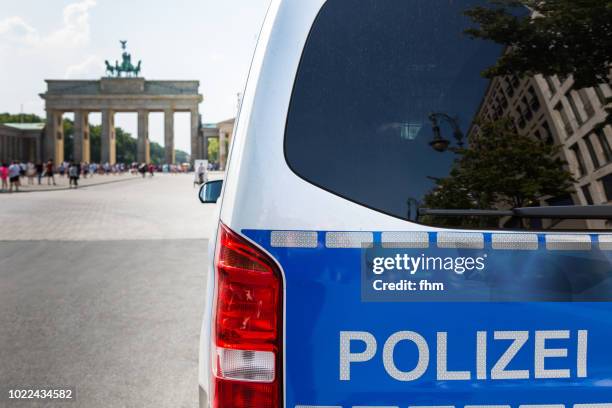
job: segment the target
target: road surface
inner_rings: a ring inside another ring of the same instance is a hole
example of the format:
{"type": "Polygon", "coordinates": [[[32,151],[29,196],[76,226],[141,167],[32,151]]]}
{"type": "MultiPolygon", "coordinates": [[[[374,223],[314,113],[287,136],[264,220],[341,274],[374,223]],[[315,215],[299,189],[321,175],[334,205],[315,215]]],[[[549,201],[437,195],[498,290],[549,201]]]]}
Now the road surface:
{"type": "MultiPolygon", "coordinates": [[[[215,206],[199,204],[191,177],[166,175],[93,187],[81,190],[0,195],[0,384],[7,386],[76,386],[77,403],[59,406],[98,407],[196,407],[198,342],[204,299],[207,236],[215,206]]],[[[11,403],[7,406],[45,406],[29,403],[11,403]]],[[[8,402],[0,398],[0,407],[8,402]]]]}

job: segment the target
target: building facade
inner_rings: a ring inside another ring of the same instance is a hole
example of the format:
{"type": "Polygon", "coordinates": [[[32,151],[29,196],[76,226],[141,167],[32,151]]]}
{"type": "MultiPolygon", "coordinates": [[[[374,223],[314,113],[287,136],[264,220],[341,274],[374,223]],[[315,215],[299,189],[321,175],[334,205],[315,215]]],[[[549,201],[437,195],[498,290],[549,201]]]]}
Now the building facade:
{"type": "MultiPolygon", "coordinates": [[[[492,80],[485,95],[477,116],[489,120],[494,120],[504,117],[512,118],[518,133],[530,135],[548,144],[561,146],[561,153],[576,181],[574,191],[567,197],[545,200],[542,205],[572,205],[612,204],[612,126],[606,122],[611,106],[608,101],[612,94],[609,84],[601,84],[596,87],[577,90],[573,89],[573,78],[546,77],[537,75],[533,77],[521,79],[516,76],[498,77],[492,80]]],[[[604,221],[588,221],[590,228],[610,228],[604,221]]],[[[469,133],[477,131],[477,127],[473,126],[469,133]]]]}
{"type": "Polygon", "coordinates": [[[42,143],[45,123],[6,123],[0,125],[0,162],[9,163],[13,160],[37,162],[43,161],[42,152],[42,143]]]}
{"type": "MultiPolygon", "coordinates": [[[[114,115],[118,112],[134,112],[138,113],[137,158],[138,162],[149,162],[149,113],[154,112],[164,112],[164,142],[166,163],[175,163],[174,134],[174,112],[190,112],[191,149],[196,150],[199,125],[199,105],[204,98],[199,92],[199,81],[151,81],[138,77],[115,77],[96,80],[46,80],[47,86],[46,92],[39,95],[44,99],[47,116],[47,121],[43,149],[45,156],[60,162],[64,160],[64,139],[62,121],[63,114],[67,112],[75,112],[74,157],[77,161],[91,161],[88,117],[90,112],[101,112],[102,120],[101,151],[101,162],[114,164],[116,160],[116,149],[114,115]]],[[[192,154],[192,161],[202,157],[192,154]]]]}
{"type": "Polygon", "coordinates": [[[199,153],[197,153],[208,160],[208,144],[210,138],[217,138],[219,141],[219,170],[225,170],[229,153],[229,151],[233,138],[235,123],[235,119],[234,118],[217,123],[202,124],[200,132],[200,140],[197,147],[199,153]]]}

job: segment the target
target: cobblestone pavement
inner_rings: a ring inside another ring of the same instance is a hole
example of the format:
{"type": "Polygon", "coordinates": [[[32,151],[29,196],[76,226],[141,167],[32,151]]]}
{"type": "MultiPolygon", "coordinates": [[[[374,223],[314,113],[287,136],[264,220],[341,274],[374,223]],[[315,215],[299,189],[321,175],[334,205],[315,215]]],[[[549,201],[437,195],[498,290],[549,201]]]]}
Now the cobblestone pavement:
{"type": "MultiPolygon", "coordinates": [[[[61,177],[59,174],[54,177],[56,185],[50,184],[48,179],[43,177],[39,186],[37,178],[33,179],[31,185],[28,177],[21,177],[21,185],[19,188],[19,193],[28,192],[57,191],[70,189],[69,183],[69,179],[67,176],[61,177]]],[[[86,178],[80,177],[78,181],[78,188],[84,188],[106,184],[131,180],[142,176],[128,174],[114,175],[100,175],[90,176],[86,178]]],[[[0,194],[12,194],[8,191],[4,191],[0,190],[0,194]]]]}
{"type": "MultiPolygon", "coordinates": [[[[199,338],[205,295],[208,236],[216,206],[199,203],[192,175],[157,175],[151,179],[134,178],[120,182],[73,190],[0,195],[0,387],[51,386],[76,387],[77,400],[70,404],[25,402],[9,403],[10,407],[68,406],[94,408],[119,407],[196,407],[198,403],[197,367],[199,338]]],[[[0,394],[0,407],[7,406],[5,396],[0,394]]]]}
{"type": "Polygon", "coordinates": [[[31,194],[0,194],[0,240],[48,240],[71,241],[156,239],[195,239],[208,238],[215,206],[201,204],[197,198],[198,189],[193,186],[193,175],[171,175],[157,174],[152,178],[121,176],[95,176],[99,178],[117,178],[125,181],[69,191],[48,191],[31,194]]]}

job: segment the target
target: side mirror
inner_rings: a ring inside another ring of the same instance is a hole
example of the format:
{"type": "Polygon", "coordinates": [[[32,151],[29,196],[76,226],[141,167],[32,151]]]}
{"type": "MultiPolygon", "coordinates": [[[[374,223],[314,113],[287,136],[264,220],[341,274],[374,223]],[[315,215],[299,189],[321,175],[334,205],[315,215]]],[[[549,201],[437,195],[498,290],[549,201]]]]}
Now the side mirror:
{"type": "Polygon", "coordinates": [[[202,203],[216,203],[221,193],[223,182],[223,180],[213,180],[215,181],[210,181],[203,184],[200,189],[199,194],[199,198],[202,203]]]}

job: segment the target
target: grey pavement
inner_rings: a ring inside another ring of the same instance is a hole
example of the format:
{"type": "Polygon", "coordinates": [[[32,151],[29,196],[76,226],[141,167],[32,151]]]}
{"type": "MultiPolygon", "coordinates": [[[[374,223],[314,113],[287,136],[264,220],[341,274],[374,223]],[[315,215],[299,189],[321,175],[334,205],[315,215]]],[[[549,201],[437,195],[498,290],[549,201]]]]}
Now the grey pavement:
{"type": "MultiPolygon", "coordinates": [[[[37,177],[31,180],[27,177],[21,177],[20,182],[19,193],[28,192],[57,191],[70,189],[69,180],[67,176],[61,176],[58,174],[54,176],[55,184],[48,184],[52,181],[44,176],[41,180],[41,184],[38,184],[37,177]]],[[[107,175],[97,175],[85,177],[80,177],[78,181],[78,188],[87,188],[104,184],[120,182],[141,178],[141,176],[129,173],[121,173],[123,174],[107,175]]],[[[0,190],[0,193],[5,194],[14,194],[15,192],[4,191],[0,190]]]]}
{"type": "Polygon", "coordinates": [[[197,189],[193,185],[193,175],[157,175],[152,178],[135,178],[124,182],[101,185],[84,189],[17,194],[0,194],[0,240],[123,240],[146,239],[206,239],[211,227],[214,206],[201,204],[197,199],[197,189]]]}
{"type": "Polygon", "coordinates": [[[73,403],[14,403],[0,397],[0,407],[42,406],[59,407],[196,407],[198,342],[204,301],[207,230],[212,222],[213,206],[199,204],[191,177],[167,175],[148,180],[138,180],[95,187],[83,190],[0,196],[0,360],[0,386],[76,386],[77,401],[73,403]]]}

